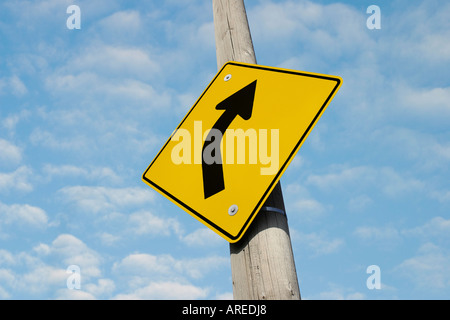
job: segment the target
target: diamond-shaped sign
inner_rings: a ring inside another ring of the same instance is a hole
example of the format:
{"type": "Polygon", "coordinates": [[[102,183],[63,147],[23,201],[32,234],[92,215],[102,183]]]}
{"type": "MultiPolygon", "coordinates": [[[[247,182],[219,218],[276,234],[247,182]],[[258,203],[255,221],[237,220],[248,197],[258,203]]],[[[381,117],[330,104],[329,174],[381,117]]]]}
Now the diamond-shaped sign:
{"type": "Polygon", "coordinates": [[[336,93],[342,82],[340,77],[234,62],[229,62],[224,65],[182,121],[143,174],[143,181],[175,203],[230,242],[235,242],[240,239],[279,180],[289,164],[336,93]]]}

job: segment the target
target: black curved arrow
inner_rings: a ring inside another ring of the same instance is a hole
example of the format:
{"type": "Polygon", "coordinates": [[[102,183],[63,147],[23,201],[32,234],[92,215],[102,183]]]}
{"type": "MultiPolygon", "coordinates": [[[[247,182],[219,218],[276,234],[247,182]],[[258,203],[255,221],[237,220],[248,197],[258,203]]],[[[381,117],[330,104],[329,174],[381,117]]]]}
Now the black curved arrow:
{"type": "MultiPolygon", "coordinates": [[[[220,146],[220,141],[211,141],[214,135],[213,129],[219,130],[222,138],[227,129],[236,117],[239,115],[242,119],[247,120],[251,118],[257,79],[251,83],[238,91],[218,104],[217,103],[216,110],[225,110],[213,126],[204,143],[202,151],[202,165],[204,192],[205,199],[210,197],[225,189],[222,161],[214,162],[210,164],[206,163],[204,152],[207,147],[213,142],[220,146]]],[[[221,160],[221,154],[217,155],[221,160]]]]}

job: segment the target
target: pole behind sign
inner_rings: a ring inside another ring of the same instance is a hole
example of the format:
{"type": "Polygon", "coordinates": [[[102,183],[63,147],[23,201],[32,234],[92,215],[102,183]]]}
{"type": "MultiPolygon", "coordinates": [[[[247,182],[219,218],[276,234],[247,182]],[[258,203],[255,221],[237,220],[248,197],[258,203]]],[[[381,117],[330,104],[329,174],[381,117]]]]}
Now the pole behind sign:
{"type": "MultiPolygon", "coordinates": [[[[234,300],[300,300],[300,294],[284,203],[280,182],[278,183],[243,237],[240,241],[230,244],[230,252],[234,300]]],[[[213,0],[213,7],[215,31],[217,62],[219,70],[227,61],[232,61],[256,64],[256,59],[245,8],[243,0],[213,0]]]]}

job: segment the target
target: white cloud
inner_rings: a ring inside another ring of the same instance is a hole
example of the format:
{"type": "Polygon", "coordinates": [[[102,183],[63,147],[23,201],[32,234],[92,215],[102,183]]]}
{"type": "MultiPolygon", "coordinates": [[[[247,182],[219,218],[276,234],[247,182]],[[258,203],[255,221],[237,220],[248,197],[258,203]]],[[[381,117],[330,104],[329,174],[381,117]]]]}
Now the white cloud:
{"type": "Polygon", "coordinates": [[[175,269],[185,273],[190,277],[194,279],[199,279],[205,277],[206,274],[229,264],[229,257],[211,256],[207,256],[207,257],[186,259],[182,259],[176,263],[175,269]]]}
{"type": "MultiPolygon", "coordinates": [[[[450,145],[445,138],[441,138],[437,135],[426,132],[406,128],[384,127],[373,132],[373,139],[379,141],[382,148],[391,152],[393,157],[400,159],[405,158],[414,161],[414,168],[416,172],[431,172],[448,168],[448,162],[450,159],[450,145]]],[[[445,116],[441,118],[445,123],[445,116]]]]}
{"type": "Polygon", "coordinates": [[[310,175],[307,179],[306,183],[317,187],[325,190],[334,189],[339,186],[351,183],[355,183],[357,181],[361,178],[368,179],[374,179],[374,169],[366,166],[360,166],[358,167],[346,168],[334,170],[338,172],[321,175],[310,175]]]}
{"type": "Polygon", "coordinates": [[[363,300],[367,297],[364,293],[353,290],[355,289],[345,288],[341,287],[335,284],[330,284],[328,290],[320,292],[319,294],[311,296],[306,299],[323,300],[363,300]]]}
{"type": "Polygon", "coordinates": [[[96,213],[109,211],[127,207],[139,206],[153,202],[155,195],[150,189],[138,188],[112,188],[102,187],[80,186],[72,186],[70,187],[65,187],[59,190],[59,193],[64,197],[66,202],[74,203],[79,208],[88,212],[92,212],[96,213]]]}
{"type": "Polygon", "coordinates": [[[6,287],[10,287],[14,284],[15,280],[15,277],[12,271],[7,269],[1,269],[0,267],[0,284],[1,282],[0,289],[0,299],[11,299],[12,296],[10,292],[9,293],[6,287]]]}
{"type": "Polygon", "coordinates": [[[182,241],[189,246],[194,247],[217,246],[223,243],[223,239],[210,229],[208,228],[200,228],[182,237],[182,241]]]}
{"type": "Polygon", "coordinates": [[[413,71],[419,76],[424,72],[415,72],[421,65],[440,68],[447,63],[450,56],[450,43],[444,40],[450,38],[449,29],[442,26],[447,24],[450,7],[448,3],[427,2],[419,5],[412,4],[398,10],[382,10],[382,29],[375,32],[367,31],[366,22],[368,16],[363,8],[348,4],[335,3],[324,5],[308,1],[265,1],[251,7],[248,12],[252,33],[258,56],[258,46],[265,51],[277,50],[279,59],[290,60],[291,67],[302,70],[313,68],[317,70],[330,67],[330,61],[340,61],[334,65],[345,66],[345,61],[351,61],[351,68],[355,70],[361,65],[365,65],[372,70],[384,69],[382,65],[394,68],[400,77],[413,71]],[[297,50],[300,42],[302,50],[297,50]],[[421,24],[416,21],[427,21],[421,24]],[[287,57],[283,52],[292,55],[287,57]]]}
{"type": "MultiPolygon", "coordinates": [[[[0,269],[0,283],[11,286],[14,282],[15,278],[14,275],[12,271],[7,269],[0,269]]],[[[0,263],[1,265],[1,261],[0,263]]]]}
{"type": "Polygon", "coordinates": [[[136,239],[140,237],[147,236],[151,237],[162,236],[166,237],[174,235],[182,239],[183,231],[182,226],[178,220],[170,216],[163,216],[155,214],[152,209],[155,207],[155,193],[149,188],[141,188],[137,187],[121,188],[82,186],[70,186],[62,188],[58,191],[59,197],[64,203],[68,203],[73,205],[77,212],[84,214],[94,213],[96,215],[93,221],[99,223],[103,226],[102,232],[97,232],[96,237],[104,244],[108,246],[112,246],[125,238],[130,239],[136,239]],[[118,230],[115,226],[118,224],[122,226],[118,230]]]}
{"type": "Polygon", "coordinates": [[[10,86],[13,94],[17,96],[21,96],[25,95],[28,91],[26,86],[25,85],[20,79],[18,76],[14,75],[10,80],[10,86]]]}
{"type": "Polygon", "coordinates": [[[393,197],[419,191],[424,188],[424,184],[421,180],[411,177],[401,175],[397,171],[390,167],[383,167],[379,168],[370,166],[360,166],[348,168],[333,168],[333,173],[321,175],[311,175],[307,178],[306,183],[317,187],[326,191],[339,189],[342,190],[347,190],[353,186],[360,190],[364,190],[365,188],[378,187],[386,195],[393,197]]]}
{"type": "Polygon", "coordinates": [[[107,108],[111,108],[111,104],[132,105],[141,108],[134,111],[138,112],[144,105],[147,111],[150,107],[154,110],[164,110],[170,107],[171,99],[171,95],[166,91],[156,90],[153,85],[142,81],[131,78],[123,78],[119,77],[110,79],[105,75],[100,75],[88,70],[75,74],[54,74],[49,76],[45,82],[48,90],[62,98],[74,97],[75,96],[86,104],[99,106],[98,102],[100,99],[107,108]]]}
{"type": "Polygon", "coordinates": [[[16,275],[16,279],[18,279],[18,286],[20,291],[26,292],[30,294],[38,296],[41,294],[50,290],[50,288],[64,287],[66,283],[67,275],[64,269],[58,268],[41,263],[40,265],[30,268],[29,268],[27,273],[23,274],[16,275]]]}
{"type": "Polygon", "coordinates": [[[108,246],[112,246],[116,244],[123,239],[121,238],[123,237],[106,232],[102,232],[98,234],[97,235],[103,245],[108,246]]]}
{"type": "MultiPolygon", "coordinates": [[[[84,103],[78,103],[75,107],[85,109],[88,104],[90,113],[101,111],[111,113],[111,108],[118,105],[122,108],[133,106],[134,114],[145,106],[145,110],[152,108],[156,110],[168,109],[172,101],[172,95],[167,88],[161,86],[164,79],[164,74],[161,70],[160,62],[157,57],[144,48],[138,47],[106,44],[102,42],[95,42],[81,47],[72,53],[66,64],[61,65],[45,75],[45,86],[50,94],[64,101],[66,105],[80,100],[84,103]]],[[[116,109],[113,114],[117,113],[120,109],[116,109]]]]}
{"type": "Polygon", "coordinates": [[[161,218],[155,215],[148,211],[140,211],[130,215],[128,220],[129,226],[127,232],[139,235],[147,234],[156,235],[170,235],[173,231],[176,234],[180,234],[181,227],[179,223],[176,219],[170,218],[161,218]]]}
{"type": "Polygon", "coordinates": [[[150,277],[157,274],[164,275],[173,275],[173,268],[176,262],[176,261],[172,256],[168,255],[155,256],[155,255],[136,253],[138,254],[132,254],[126,257],[119,262],[114,263],[113,267],[113,271],[124,274],[133,275],[138,275],[142,277],[150,277]]]}
{"type": "Polygon", "coordinates": [[[58,165],[46,164],[43,168],[43,172],[48,176],[52,177],[53,176],[88,176],[89,174],[88,170],[87,170],[83,168],[71,165],[58,165]]]}
{"type": "Polygon", "coordinates": [[[12,265],[15,263],[15,259],[13,255],[8,251],[3,249],[0,249],[0,265],[12,265]]]}
{"type": "Polygon", "coordinates": [[[136,277],[142,279],[141,283],[146,281],[146,279],[165,278],[183,278],[187,276],[194,279],[202,278],[209,272],[213,270],[224,266],[229,263],[229,258],[214,256],[201,258],[181,259],[177,259],[169,255],[156,255],[137,253],[126,257],[119,262],[114,263],[113,268],[113,272],[136,277]]]}
{"type": "Polygon", "coordinates": [[[409,229],[402,230],[402,235],[425,237],[425,238],[436,237],[446,238],[450,233],[450,219],[446,219],[442,217],[438,216],[433,218],[421,226],[409,229]]]}
{"type": "Polygon", "coordinates": [[[215,300],[233,300],[233,292],[227,292],[219,294],[218,293],[215,297],[215,300]]]}
{"type": "Polygon", "coordinates": [[[46,213],[43,209],[33,206],[26,204],[19,204],[7,205],[0,202],[0,228],[3,226],[15,225],[19,225],[23,227],[42,228],[47,227],[48,223],[48,217],[46,213]]]}
{"type": "Polygon", "coordinates": [[[285,197],[285,204],[288,215],[292,218],[298,221],[307,222],[316,222],[323,218],[332,210],[332,206],[321,202],[317,200],[313,197],[309,191],[305,186],[298,183],[292,183],[287,185],[283,189],[283,193],[285,197]]]}
{"type": "Polygon", "coordinates": [[[41,243],[37,245],[33,248],[34,253],[35,252],[40,256],[49,256],[47,255],[51,254],[51,248],[49,245],[42,243],[41,243]]]}
{"type": "Polygon", "coordinates": [[[355,229],[354,234],[356,237],[364,241],[374,242],[377,243],[381,243],[390,247],[398,243],[401,239],[399,231],[395,228],[391,226],[382,227],[364,226],[360,226],[355,229]]]}
{"type": "Polygon", "coordinates": [[[437,199],[441,202],[443,203],[448,202],[450,201],[450,190],[436,190],[438,191],[433,191],[431,194],[433,198],[437,199]]]}
{"type": "Polygon", "coordinates": [[[373,203],[373,200],[368,196],[364,194],[365,195],[361,195],[354,197],[351,198],[348,203],[349,210],[355,212],[363,212],[367,207],[373,203]]]}
{"type": "Polygon", "coordinates": [[[364,12],[359,11],[351,6],[337,3],[326,5],[317,4],[311,1],[286,1],[281,3],[270,1],[265,2],[252,8],[248,12],[253,37],[256,49],[260,46],[281,52],[280,57],[284,56],[282,52],[296,53],[296,58],[300,62],[298,68],[303,69],[310,68],[314,65],[319,66],[324,66],[324,60],[336,60],[343,57],[349,58],[359,54],[364,51],[373,47],[374,42],[365,32],[365,19],[364,12]],[[293,50],[300,41],[308,49],[301,52],[293,50]],[[279,49],[286,46],[290,49],[284,50],[279,49]],[[355,43],[360,50],[356,50],[355,43]]]}
{"type": "Polygon", "coordinates": [[[161,281],[159,282],[151,282],[147,285],[138,289],[131,293],[127,294],[120,294],[115,297],[115,299],[124,300],[188,300],[202,299],[206,298],[209,290],[189,284],[181,283],[173,281],[161,281]]]}
{"type": "Polygon", "coordinates": [[[85,285],[83,285],[82,289],[88,292],[94,296],[95,297],[100,297],[111,296],[113,293],[116,287],[114,282],[110,279],[98,279],[97,283],[89,283],[85,285]]]}
{"type": "Polygon", "coordinates": [[[111,168],[107,167],[99,167],[91,166],[86,168],[72,165],[60,165],[46,164],[43,168],[43,172],[47,178],[52,179],[55,177],[81,177],[87,179],[91,181],[101,181],[104,183],[108,183],[117,184],[122,180],[111,168]]]}
{"type": "Polygon", "coordinates": [[[401,175],[392,168],[382,168],[379,173],[380,178],[379,182],[385,194],[392,197],[400,196],[405,194],[417,192],[423,190],[426,184],[420,180],[413,177],[406,177],[401,175]],[[380,180],[384,178],[384,182],[380,180]]]}
{"type": "Polygon", "coordinates": [[[297,214],[307,221],[313,221],[323,217],[327,210],[326,206],[314,199],[300,199],[294,202],[292,206],[297,216],[297,214]]]}
{"type": "Polygon", "coordinates": [[[394,271],[411,280],[412,284],[418,289],[422,290],[435,289],[447,289],[450,285],[450,276],[448,272],[450,269],[450,255],[448,251],[435,245],[432,243],[424,243],[419,249],[416,255],[404,261],[395,267],[394,271]]]}
{"type": "Polygon", "coordinates": [[[329,239],[324,233],[317,233],[315,232],[311,233],[307,233],[299,232],[295,230],[291,230],[291,236],[293,240],[297,243],[301,243],[301,246],[307,248],[308,251],[312,251],[313,256],[319,256],[331,254],[338,252],[345,244],[344,240],[340,238],[329,239]]]}
{"type": "Polygon", "coordinates": [[[17,75],[14,75],[8,78],[0,78],[0,95],[3,94],[8,94],[10,93],[14,95],[14,96],[21,97],[27,94],[28,90],[26,86],[22,81],[17,75]]]}
{"type": "MultiPolygon", "coordinates": [[[[285,192],[287,196],[291,197],[292,196],[296,198],[300,196],[304,197],[306,198],[310,196],[310,193],[308,192],[308,188],[298,183],[290,183],[285,186],[283,192],[285,192]]],[[[288,167],[291,168],[291,167],[292,166],[288,167]]]]}
{"type": "Polygon", "coordinates": [[[436,2],[432,1],[422,3],[419,5],[409,5],[402,15],[397,15],[394,23],[391,24],[392,30],[392,36],[399,34],[404,34],[404,36],[396,39],[398,41],[388,41],[396,46],[394,48],[390,47],[389,49],[399,55],[404,59],[410,59],[424,63],[431,62],[438,64],[449,62],[450,52],[450,44],[444,39],[448,39],[450,35],[449,29],[443,26],[448,25],[448,16],[450,13],[450,4],[443,2],[436,2]],[[425,21],[428,23],[418,24],[416,21],[425,21]]]}
{"type": "Polygon", "coordinates": [[[145,25],[143,24],[140,12],[133,10],[128,10],[126,11],[119,11],[112,14],[100,20],[95,26],[95,28],[102,28],[105,34],[113,34],[122,38],[127,36],[130,37],[140,32],[145,25]]]}
{"type": "Polygon", "coordinates": [[[70,62],[70,64],[62,68],[59,72],[74,73],[93,72],[99,75],[143,80],[154,79],[160,72],[160,68],[157,62],[152,60],[149,54],[141,48],[135,48],[114,46],[102,45],[92,45],[76,56],[70,62]]]}
{"type": "Polygon", "coordinates": [[[224,267],[229,264],[229,257],[210,256],[199,258],[178,259],[166,254],[160,255],[156,255],[140,253],[135,253],[129,255],[120,261],[113,263],[112,272],[121,278],[121,283],[126,283],[126,286],[120,291],[125,292],[129,292],[116,295],[116,299],[205,299],[209,293],[209,289],[199,287],[191,284],[190,279],[195,280],[205,278],[207,274],[224,267]]]}
{"type": "Polygon", "coordinates": [[[0,164],[17,164],[21,161],[22,157],[22,153],[20,148],[9,142],[5,140],[0,138],[0,164]]]}
{"type": "Polygon", "coordinates": [[[448,102],[450,101],[450,87],[437,87],[429,89],[421,88],[415,88],[403,86],[398,89],[398,95],[401,100],[405,112],[415,112],[417,117],[418,116],[424,119],[433,119],[437,117],[450,117],[450,106],[448,102]]]}
{"type": "Polygon", "coordinates": [[[95,295],[92,294],[81,289],[79,290],[70,290],[66,288],[65,289],[61,289],[57,290],[55,299],[58,300],[94,300],[96,299],[95,295]]]}
{"type": "MultiPolygon", "coordinates": [[[[1,122],[0,122],[2,127],[6,129],[11,136],[14,136],[16,127],[20,120],[22,120],[28,117],[31,113],[27,110],[22,110],[18,113],[13,113],[3,116],[1,122]]],[[[1,85],[1,79],[0,81],[0,87],[1,85]]],[[[0,93],[1,91],[1,86],[0,88],[0,93]]]]}
{"type": "Polygon", "coordinates": [[[71,234],[60,234],[49,244],[41,243],[37,245],[29,252],[12,253],[6,250],[0,250],[0,282],[2,282],[4,291],[11,297],[25,297],[30,298],[47,296],[59,299],[91,299],[111,296],[115,288],[115,283],[110,279],[102,278],[102,265],[104,261],[98,253],[90,248],[81,240],[71,234]],[[67,280],[69,275],[65,269],[71,265],[76,265],[80,268],[81,290],[71,290],[67,288],[67,280]]]}
{"type": "MultiPolygon", "coordinates": [[[[16,23],[12,25],[17,28],[23,29],[36,33],[37,29],[41,30],[46,27],[53,31],[58,31],[57,26],[62,29],[66,27],[65,22],[69,16],[66,12],[67,7],[73,4],[73,1],[69,0],[43,0],[38,2],[26,0],[12,1],[7,0],[4,5],[9,11],[8,13],[13,17],[16,23]],[[43,25],[42,21],[46,21],[46,24],[43,25]]],[[[88,17],[95,18],[112,10],[116,7],[115,1],[103,0],[99,0],[94,2],[88,1],[83,1],[77,4],[80,6],[82,16],[83,18],[83,13],[89,13],[88,17]]]]}
{"type": "Polygon", "coordinates": [[[63,258],[63,262],[66,266],[75,265],[79,266],[81,270],[80,272],[82,276],[86,278],[94,277],[98,277],[102,274],[100,268],[101,262],[101,258],[99,254],[87,246],[84,242],[72,235],[68,234],[61,234],[51,243],[51,253],[63,258]]]}
{"type": "MultiPolygon", "coordinates": [[[[38,108],[36,114],[38,118],[36,126],[31,130],[30,141],[33,145],[50,149],[54,151],[73,154],[73,158],[78,159],[83,158],[88,164],[80,167],[79,173],[87,169],[92,178],[101,178],[106,177],[113,183],[117,183],[120,178],[105,170],[112,170],[111,166],[115,165],[122,168],[124,161],[129,162],[152,150],[165,141],[155,133],[157,129],[153,125],[153,119],[152,115],[148,118],[152,123],[141,123],[142,119],[149,116],[147,104],[140,103],[132,107],[128,99],[122,103],[115,99],[115,101],[98,103],[97,98],[87,97],[83,95],[81,99],[85,98],[91,101],[73,106],[73,101],[79,101],[79,98],[66,100],[72,93],[60,97],[64,102],[65,107],[52,109],[47,107],[38,108]],[[103,166],[95,164],[100,162],[107,162],[103,166]],[[104,155],[99,158],[98,153],[104,155]]],[[[68,165],[75,164],[56,165],[47,163],[45,167],[49,173],[65,172],[64,175],[69,173],[68,165]]]]}
{"type": "Polygon", "coordinates": [[[0,286],[0,298],[5,299],[5,300],[9,298],[10,298],[10,294],[0,286]]]}
{"type": "Polygon", "coordinates": [[[33,191],[33,187],[29,180],[30,176],[32,175],[32,171],[29,167],[25,166],[21,166],[13,172],[9,173],[0,173],[0,192],[10,192],[14,190],[25,192],[33,191]]]}
{"type": "Polygon", "coordinates": [[[30,135],[30,142],[34,145],[41,145],[47,148],[54,149],[59,149],[65,151],[80,151],[88,150],[87,146],[89,141],[85,136],[78,134],[74,134],[70,136],[66,135],[62,135],[56,132],[52,132],[39,127],[35,127],[30,135]]]}
{"type": "MultiPolygon", "coordinates": [[[[16,280],[14,274],[11,270],[0,268],[0,299],[11,299],[12,297],[12,292],[8,289],[15,285],[16,280]]],[[[0,261],[0,266],[2,265],[1,260],[0,261]]]]}
{"type": "Polygon", "coordinates": [[[49,292],[50,288],[54,287],[63,286],[67,277],[65,270],[48,265],[37,257],[25,252],[13,253],[3,250],[0,254],[0,281],[11,298],[21,296],[25,296],[29,297],[33,296],[38,297],[49,292]],[[8,259],[1,259],[5,257],[8,259]]]}

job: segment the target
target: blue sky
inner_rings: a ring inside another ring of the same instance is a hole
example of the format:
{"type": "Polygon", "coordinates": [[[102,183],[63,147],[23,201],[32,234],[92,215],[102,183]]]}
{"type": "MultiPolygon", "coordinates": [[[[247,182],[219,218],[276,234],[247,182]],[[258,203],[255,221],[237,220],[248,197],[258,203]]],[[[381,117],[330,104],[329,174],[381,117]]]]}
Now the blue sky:
{"type": "MultiPolygon", "coordinates": [[[[141,181],[141,174],[217,71],[211,1],[195,0],[143,1],[98,0],[94,1],[1,1],[0,5],[0,299],[220,299],[232,297],[229,244],[141,181]],[[81,30],[68,30],[66,8],[73,3],[81,8],[81,30]],[[81,290],[68,290],[66,269],[72,265],[80,266],[81,290]]],[[[447,299],[450,295],[450,56],[450,3],[443,1],[313,1],[257,0],[245,2],[258,64],[342,76],[344,84],[281,179],[302,298],[311,299],[447,299]],[[381,30],[368,30],[366,7],[374,4],[381,8],[381,30]],[[382,285],[380,290],[367,289],[367,266],[379,265],[382,285]]]]}

